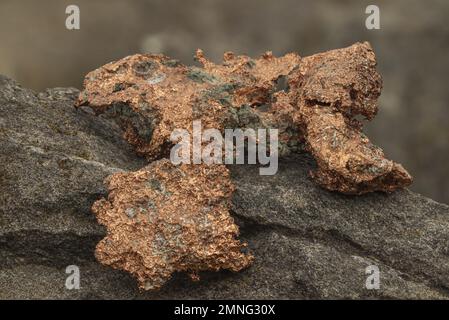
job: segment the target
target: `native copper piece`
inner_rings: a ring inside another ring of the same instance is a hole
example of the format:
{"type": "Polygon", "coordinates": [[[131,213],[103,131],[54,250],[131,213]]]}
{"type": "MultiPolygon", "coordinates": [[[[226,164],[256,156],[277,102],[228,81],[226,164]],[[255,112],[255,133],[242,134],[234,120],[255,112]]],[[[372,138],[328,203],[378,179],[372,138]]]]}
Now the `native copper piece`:
{"type": "MultiPolygon", "coordinates": [[[[201,120],[203,129],[248,128],[279,128],[279,156],[298,151],[304,145],[316,160],[317,170],[311,174],[318,184],[325,188],[349,194],[359,194],[375,191],[390,192],[411,184],[412,178],[401,165],[385,158],[381,149],[373,145],[362,132],[362,122],[357,116],[370,120],[377,114],[377,102],[381,89],[381,79],[375,68],[376,64],[374,53],[368,43],[357,43],[352,46],[303,58],[293,53],[277,58],[268,52],[258,59],[225,53],[223,64],[218,65],[207,60],[200,49],[195,56],[203,67],[189,67],[162,55],[134,55],[106,65],[88,74],[77,107],[90,107],[97,114],[115,119],[123,128],[125,139],[150,161],[167,158],[174,141],[169,140],[174,129],[184,129],[191,133],[193,120],[201,120]]],[[[116,174],[107,180],[110,191],[109,199],[96,202],[93,209],[101,223],[107,226],[108,236],[97,246],[96,255],[102,263],[126,270],[135,275],[143,289],[159,288],[174,271],[187,271],[196,278],[196,273],[201,270],[225,268],[236,271],[249,265],[253,257],[240,251],[243,246],[235,238],[239,230],[228,213],[228,202],[234,188],[224,164],[175,166],[166,160],[160,160],[137,172],[116,174]],[[159,188],[152,185],[153,178],[159,188]]]]}
{"type": "MultiPolygon", "coordinates": [[[[290,54],[276,59],[270,52],[255,61],[245,56],[235,56],[231,53],[226,53],[224,65],[215,65],[204,58],[202,51],[198,50],[196,58],[203,64],[203,68],[185,66],[162,55],[134,55],[106,65],[88,74],[84,82],[85,88],[79,97],[78,106],[89,105],[97,114],[102,113],[115,119],[123,126],[125,139],[135,147],[138,153],[144,155],[150,160],[156,159],[166,154],[171,145],[170,136],[174,129],[182,128],[191,130],[193,120],[200,119],[204,129],[211,128],[219,129],[251,126],[264,127],[276,127],[285,113],[282,108],[292,108],[288,103],[278,106],[272,102],[276,99],[275,88],[277,79],[287,75],[299,66],[300,57],[295,54],[290,54]],[[269,112],[262,112],[257,109],[268,106],[273,106],[269,112]]],[[[293,125],[291,121],[279,125],[283,129],[293,125]]]]}
{"type": "Polygon", "coordinates": [[[221,268],[238,271],[248,266],[254,258],[249,254],[245,254],[240,251],[245,245],[237,241],[238,229],[228,211],[230,197],[234,189],[230,179],[228,169],[222,165],[209,166],[205,165],[185,165],[175,166],[167,158],[153,162],[139,171],[127,173],[117,173],[107,178],[108,198],[95,202],[93,209],[99,222],[107,227],[107,236],[97,245],[96,256],[101,263],[127,271],[137,278],[140,288],[147,290],[159,288],[168,280],[174,271],[187,271],[193,279],[199,279],[197,272],[204,270],[217,270],[221,268]]]}
{"type": "Polygon", "coordinates": [[[387,159],[380,148],[372,144],[362,132],[362,122],[357,120],[355,116],[360,115],[369,120],[375,116],[378,110],[377,101],[380,94],[382,84],[380,75],[375,71],[376,63],[374,53],[368,43],[364,43],[345,48],[311,56],[303,59],[299,71],[295,76],[297,80],[291,80],[295,87],[294,93],[298,109],[296,122],[302,127],[302,131],[308,149],[317,161],[318,169],[312,175],[320,185],[330,190],[334,190],[349,194],[360,194],[373,191],[384,191],[389,192],[408,185],[412,182],[411,176],[401,165],[387,159]]]}

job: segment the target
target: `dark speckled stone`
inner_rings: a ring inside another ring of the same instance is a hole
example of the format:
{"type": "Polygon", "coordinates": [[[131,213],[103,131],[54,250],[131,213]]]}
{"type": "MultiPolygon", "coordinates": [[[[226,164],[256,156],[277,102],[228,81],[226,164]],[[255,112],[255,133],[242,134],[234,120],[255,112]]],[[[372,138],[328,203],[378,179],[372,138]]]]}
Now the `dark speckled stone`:
{"type": "Polygon", "coordinates": [[[257,166],[234,166],[231,171],[238,187],[233,200],[233,214],[241,229],[241,238],[247,241],[256,258],[252,267],[240,273],[222,272],[202,272],[200,282],[193,282],[184,275],[177,275],[160,291],[139,293],[135,282],[129,275],[98,264],[93,255],[95,245],[104,235],[104,231],[96,222],[90,208],[93,201],[104,195],[103,179],[111,173],[120,170],[134,170],[146,165],[122,139],[120,129],[113,123],[72,107],[79,91],[68,88],[58,88],[39,93],[24,89],[6,77],[0,77],[0,299],[23,298],[94,299],[117,298],[132,299],[237,298],[286,299],[321,298],[449,298],[449,207],[406,190],[389,195],[377,193],[361,196],[345,196],[320,189],[308,177],[308,171],[315,164],[307,155],[281,160],[278,173],[274,176],[260,176],[257,166]],[[65,290],[66,267],[73,264],[79,266],[81,275],[81,290],[65,290]],[[367,290],[365,268],[374,263],[381,271],[379,290],[367,290]]]}

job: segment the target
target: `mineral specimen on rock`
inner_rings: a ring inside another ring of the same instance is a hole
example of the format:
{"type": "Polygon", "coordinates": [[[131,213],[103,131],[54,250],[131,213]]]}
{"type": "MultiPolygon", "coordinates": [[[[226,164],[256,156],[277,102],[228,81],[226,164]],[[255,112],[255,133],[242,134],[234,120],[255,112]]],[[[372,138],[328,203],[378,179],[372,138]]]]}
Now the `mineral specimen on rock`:
{"type": "Polygon", "coordinates": [[[98,113],[103,113],[116,119],[124,127],[126,140],[136,147],[137,152],[146,156],[150,160],[158,158],[165,154],[172,143],[169,138],[173,130],[180,128],[191,130],[193,120],[201,119],[204,128],[218,129],[256,125],[260,127],[278,127],[278,117],[274,117],[275,109],[265,114],[257,109],[264,104],[272,105],[276,82],[280,76],[288,74],[299,65],[299,58],[295,53],[277,59],[268,53],[256,61],[244,56],[237,57],[230,53],[225,54],[225,64],[216,65],[206,60],[201,51],[197,51],[197,59],[204,64],[204,68],[187,67],[162,55],[136,55],[127,57],[119,61],[110,63],[88,74],[85,81],[85,89],[80,95],[77,106],[88,106],[98,113]]]}
{"type": "Polygon", "coordinates": [[[381,88],[381,78],[375,69],[376,65],[374,53],[368,43],[358,43],[350,47],[319,54],[301,59],[296,53],[277,58],[268,52],[258,59],[225,53],[223,65],[217,65],[207,60],[201,51],[197,51],[197,59],[203,64],[203,68],[185,66],[162,55],[134,55],[106,65],[88,74],[85,81],[85,89],[80,95],[77,106],[90,106],[97,113],[103,113],[115,119],[124,127],[126,140],[136,147],[137,152],[145,155],[151,160],[166,156],[171,145],[170,134],[177,128],[192,130],[192,120],[201,119],[204,128],[279,128],[280,156],[295,152],[303,141],[317,162],[318,168],[312,175],[319,184],[325,188],[351,194],[359,194],[374,191],[391,191],[411,184],[412,178],[402,166],[385,158],[381,149],[373,145],[361,131],[363,123],[354,117],[360,114],[369,120],[375,116],[381,88]]]}
{"type": "Polygon", "coordinates": [[[107,178],[107,186],[110,192],[108,199],[101,199],[94,204],[93,209],[99,222],[107,227],[107,236],[97,245],[96,256],[101,263],[130,272],[138,279],[140,288],[147,290],[159,288],[168,280],[174,271],[186,271],[196,280],[198,271],[226,269],[238,271],[248,266],[252,260],[253,256],[240,252],[245,245],[236,240],[238,229],[228,211],[230,197],[234,188],[230,180],[228,169],[224,166],[190,165],[174,166],[167,158],[153,162],[143,169],[129,173],[117,173],[107,178]]]}
{"type": "Polygon", "coordinates": [[[335,50],[309,57],[303,59],[295,83],[295,93],[298,107],[297,122],[302,128],[307,147],[316,160],[318,168],[312,175],[320,185],[328,189],[350,194],[358,194],[374,191],[392,191],[410,184],[412,179],[406,170],[399,164],[385,158],[381,149],[371,143],[361,130],[362,122],[355,119],[355,115],[362,115],[368,120],[373,118],[377,112],[377,102],[381,89],[381,78],[375,69],[376,63],[374,54],[370,46],[366,43],[353,46],[345,49],[335,50]]]}
{"type": "MultiPolygon", "coordinates": [[[[185,66],[162,55],[134,55],[106,65],[88,74],[85,81],[85,89],[79,96],[77,107],[91,107],[95,113],[115,119],[124,130],[124,138],[150,161],[166,157],[174,142],[169,138],[175,129],[184,129],[191,132],[193,120],[201,120],[204,129],[247,128],[274,128],[279,130],[280,156],[296,152],[303,144],[316,160],[317,168],[311,175],[321,187],[349,194],[359,194],[375,191],[389,192],[410,184],[413,179],[402,166],[385,158],[381,149],[373,145],[362,132],[362,122],[355,117],[360,115],[369,120],[375,116],[381,88],[381,78],[375,69],[376,63],[373,51],[368,43],[358,43],[350,47],[302,58],[292,53],[276,59],[269,51],[257,60],[225,52],[223,64],[217,65],[207,60],[200,49],[195,56],[204,68],[185,66]]],[[[133,173],[118,174],[109,179],[110,201],[102,200],[93,207],[100,222],[108,227],[108,236],[97,246],[97,256],[100,261],[113,267],[128,270],[137,277],[142,288],[159,288],[174,271],[187,271],[194,275],[198,270],[226,268],[237,271],[249,265],[251,257],[240,252],[242,245],[235,239],[237,229],[229,215],[226,203],[232,192],[232,184],[224,166],[220,164],[176,168],[165,160],[133,173]],[[146,181],[149,176],[163,173],[163,185],[170,185],[172,194],[185,173],[190,190],[182,188],[173,199],[160,190],[155,192],[146,181]],[[173,226],[181,226],[182,230],[172,231],[173,226]],[[148,205],[149,201],[154,205],[155,214],[148,205]],[[198,224],[195,228],[189,230],[188,225],[198,224]],[[222,189],[217,189],[217,183],[223,183],[222,189]],[[209,222],[201,224],[202,218],[209,222]],[[208,207],[211,212],[202,212],[208,207]]]]}
{"type": "Polygon", "coordinates": [[[93,254],[96,245],[106,234],[90,211],[93,202],[108,195],[102,184],[103,178],[120,171],[135,171],[147,165],[144,159],[138,157],[121,137],[121,129],[113,122],[72,108],[79,92],[72,88],[57,88],[38,93],[22,87],[14,81],[0,75],[0,261],[0,299],[390,299],[449,299],[449,273],[448,254],[449,228],[449,207],[408,190],[399,190],[391,194],[375,192],[361,196],[346,196],[320,188],[308,178],[308,172],[315,167],[313,158],[303,152],[280,159],[278,173],[273,176],[260,176],[258,165],[238,165],[229,167],[236,190],[232,196],[231,213],[240,229],[239,238],[248,243],[248,250],[256,257],[251,266],[243,272],[201,272],[201,282],[191,283],[183,273],[178,273],[160,290],[139,291],[128,273],[102,267],[93,254]],[[81,272],[81,290],[67,290],[64,284],[66,266],[78,265],[81,272]],[[380,290],[366,290],[366,267],[377,264],[381,272],[380,290]]]}

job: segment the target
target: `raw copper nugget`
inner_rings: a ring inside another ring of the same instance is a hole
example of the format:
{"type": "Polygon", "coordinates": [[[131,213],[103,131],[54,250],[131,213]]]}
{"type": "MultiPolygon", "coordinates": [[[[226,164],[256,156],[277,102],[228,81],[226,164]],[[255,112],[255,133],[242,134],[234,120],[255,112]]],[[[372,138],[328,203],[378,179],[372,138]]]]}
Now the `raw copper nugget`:
{"type": "Polygon", "coordinates": [[[147,290],[161,287],[175,271],[187,271],[194,280],[198,278],[197,272],[204,270],[218,270],[222,268],[238,271],[248,266],[254,257],[240,251],[245,245],[236,239],[238,229],[228,211],[229,198],[234,189],[225,166],[189,165],[174,166],[167,158],[156,161],[136,172],[118,173],[109,177],[106,183],[109,190],[109,197],[95,202],[93,209],[99,222],[107,227],[107,236],[97,245],[96,256],[98,260],[107,265],[130,272],[137,278],[140,288],[147,290]]]}
{"type": "Polygon", "coordinates": [[[297,108],[296,117],[296,123],[301,126],[307,148],[316,160],[318,168],[312,175],[316,182],[327,189],[349,194],[359,194],[375,191],[384,191],[389,192],[408,185],[413,181],[410,174],[399,164],[385,158],[382,149],[372,144],[362,131],[362,122],[354,118],[359,115],[368,120],[372,120],[378,111],[377,100],[380,95],[382,83],[380,75],[375,71],[376,64],[375,55],[368,43],[354,45],[348,48],[335,50],[305,58],[302,61],[299,72],[295,74],[297,79],[293,90],[297,108]]]}
{"type": "Polygon", "coordinates": [[[173,166],[167,159],[173,143],[169,137],[174,129],[185,129],[191,132],[193,120],[201,120],[203,129],[214,128],[222,131],[226,128],[279,128],[279,153],[281,157],[298,150],[303,144],[316,160],[317,168],[312,177],[321,187],[349,194],[361,194],[374,191],[390,192],[411,184],[412,178],[401,165],[385,158],[381,149],[373,145],[362,132],[362,122],[355,117],[362,116],[371,121],[377,112],[377,102],[381,89],[381,78],[377,72],[374,53],[368,43],[357,43],[350,47],[302,58],[293,53],[277,58],[268,52],[258,59],[226,53],[222,64],[218,65],[208,61],[199,49],[196,58],[204,67],[187,67],[162,55],[134,55],[106,65],[87,75],[77,105],[90,107],[97,114],[115,119],[123,127],[125,139],[150,161],[161,159],[134,173],[119,173],[108,178],[109,198],[97,201],[93,207],[99,221],[107,227],[107,237],[97,245],[96,256],[99,261],[115,268],[130,271],[139,281],[140,287],[146,289],[160,288],[174,271],[187,271],[196,279],[198,271],[224,268],[237,271],[246,267],[252,262],[252,256],[239,251],[244,245],[237,240],[238,230],[229,213],[228,206],[234,188],[225,164],[173,166]]]}

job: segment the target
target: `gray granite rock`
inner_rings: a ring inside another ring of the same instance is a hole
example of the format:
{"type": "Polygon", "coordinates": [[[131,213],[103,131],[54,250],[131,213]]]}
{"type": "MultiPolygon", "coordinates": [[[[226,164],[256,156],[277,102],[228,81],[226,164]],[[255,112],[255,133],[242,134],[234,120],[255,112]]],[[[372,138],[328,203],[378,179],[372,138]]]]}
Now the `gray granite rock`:
{"type": "Polygon", "coordinates": [[[225,271],[201,273],[201,282],[192,282],[185,274],[176,274],[161,291],[140,293],[135,282],[128,274],[103,266],[96,262],[93,253],[96,244],[104,235],[104,229],[97,224],[90,210],[92,202],[104,195],[103,179],[112,172],[140,168],[145,164],[122,139],[120,129],[107,120],[73,108],[74,100],[78,93],[76,89],[58,88],[39,93],[24,89],[10,79],[0,77],[0,298],[113,299],[183,299],[206,298],[238,299],[363,298],[449,298],[449,207],[406,190],[389,195],[377,193],[363,196],[345,196],[319,189],[308,177],[307,173],[315,164],[305,153],[281,161],[279,172],[274,176],[260,176],[257,166],[234,166],[231,171],[238,187],[233,200],[233,214],[241,229],[241,238],[249,243],[249,249],[256,257],[253,266],[239,274],[225,271]],[[81,287],[78,291],[65,289],[66,271],[68,264],[80,267],[81,287]],[[366,267],[376,265],[380,271],[380,290],[366,290],[366,267]]]}

